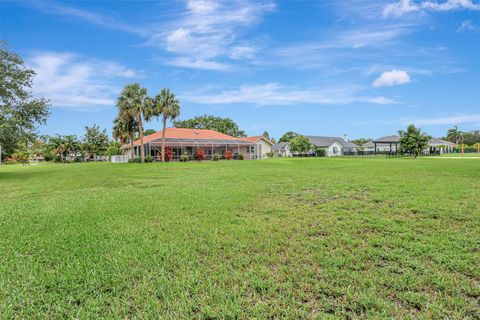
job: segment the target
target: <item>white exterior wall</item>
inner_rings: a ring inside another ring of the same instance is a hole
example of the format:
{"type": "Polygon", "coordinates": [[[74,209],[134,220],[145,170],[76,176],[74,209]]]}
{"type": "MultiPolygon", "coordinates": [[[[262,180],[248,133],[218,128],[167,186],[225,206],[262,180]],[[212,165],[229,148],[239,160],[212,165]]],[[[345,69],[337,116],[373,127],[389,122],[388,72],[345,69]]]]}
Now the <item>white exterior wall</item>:
{"type": "Polygon", "coordinates": [[[340,143],[336,142],[335,142],[329,146],[325,149],[326,151],[326,156],[330,157],[331,156],[342,156],[342,146],[340,143]]]}

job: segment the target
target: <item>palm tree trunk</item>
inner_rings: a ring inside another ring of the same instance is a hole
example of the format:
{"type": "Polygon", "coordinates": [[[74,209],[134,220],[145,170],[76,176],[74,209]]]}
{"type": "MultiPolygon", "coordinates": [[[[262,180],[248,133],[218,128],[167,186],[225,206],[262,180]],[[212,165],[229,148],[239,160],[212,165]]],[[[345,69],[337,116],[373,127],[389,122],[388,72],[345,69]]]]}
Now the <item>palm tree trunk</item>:
{"type": "Polygon", "coordinates": [[[130,140],[131,142],[131,160],[133,163],[134,159],[134,145],[133,132],[130,140]]]}
{"type": "Polygon", "coordinates": [[[161,161],[164,162],[165,160],[165,137],[166,123],[167,117],[165,113],[163,115],[163,125],[162,138],[161,155],[161,161]]]}
{"type": "Polygon", "coordinates": [[[138,120],[139,134],[141,148],[140,152],[141,156],[141,162],[144,163],[145,161],[144,145],[143,138],[143,131],[141,115],[139,112],[137,115],[138,120]]]}

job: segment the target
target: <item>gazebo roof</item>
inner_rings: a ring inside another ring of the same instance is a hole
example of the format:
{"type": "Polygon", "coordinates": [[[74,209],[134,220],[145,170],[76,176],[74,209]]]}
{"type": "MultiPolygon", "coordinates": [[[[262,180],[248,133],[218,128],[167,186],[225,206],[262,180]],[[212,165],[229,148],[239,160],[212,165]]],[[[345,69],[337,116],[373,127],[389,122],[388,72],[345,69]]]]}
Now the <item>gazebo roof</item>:
{"type": "Polygon", "coordinates": [[[398,143],[400,137],[396,135],[393,135],[389,136],[385,136],[380,138],[373,141],[375,143],[398,143]]]}

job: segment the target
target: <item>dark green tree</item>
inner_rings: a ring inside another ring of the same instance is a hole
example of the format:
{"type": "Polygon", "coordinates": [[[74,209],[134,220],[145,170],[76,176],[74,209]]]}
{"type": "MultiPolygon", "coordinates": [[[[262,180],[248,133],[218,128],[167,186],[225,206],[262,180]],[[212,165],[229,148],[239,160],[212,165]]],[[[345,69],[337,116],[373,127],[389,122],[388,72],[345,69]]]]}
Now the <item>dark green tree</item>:
{"type": "Polygon", "coordinates": [[[109,140],[108,135],[105,129],[102,131],[98,125],[94,125],[91,127],[85,126],[85,134],[83,140],[84,152],[89,156],[93,154],[94,158],[98,155],[103,155],[109,146],[109,140]]]}
{"type": "Polygon", "coordinates": [[[399,140],[400,144],[400,148],[402,152],[413,154],[416,159],[422,152],[424,150],[428,147],[428,140],[431,138],[423,132],[422,132],[420,128],[417,128],[412,124],[408,126],[406,131],[401,130],[398,132],[400,137],[399,140]]]}
{"type": "Polygon", "coordinates": [[[153,134],[157,132],[155,129],[148,129],[144,131],[144,134],[145,136],[153,134]]]}
{"type": "Polygon", "coordinates": [[[213,130],[229,135],[236,137],[247,137],[244,131],[239,129],[239,127],[233,120],[229,118],[225,118],[217,117],[210,115],[203,115],[191,119],[174,121],[173,123],[176,128],[185,128],[204,129],[208,129],[213,130]]]}
{"type": "Polygon", "coordinates": [[[298,135],[290,140],[289,143],[289,150],[293,153],[301,154],[305,154],[311,151],[312,151],[313,147],[309,140],[305,136],[301,135],[298,135]]]}
{"type": "Polygon", "coordinates": [[[287,132],[278,140],[279,144],[281,142],[289,142],[294,138],[298,136],[299,136],[299,134],[291,131],[287,132]]]}
{"type": "Polygon", "coordinates": [[[48,100],[41,98],[34,98],[31,92],[32,82],[35,75],[34,71],[25,66],[23,60],[16,54],[12,52],[6,42],[0,42],[0,145],[3,147],[1,151],[7,155],[13,153],[15,146],[21,139],[26,140],[33,140],[38,125],[45,124],[49,113],[49,104],[48,100]]]}

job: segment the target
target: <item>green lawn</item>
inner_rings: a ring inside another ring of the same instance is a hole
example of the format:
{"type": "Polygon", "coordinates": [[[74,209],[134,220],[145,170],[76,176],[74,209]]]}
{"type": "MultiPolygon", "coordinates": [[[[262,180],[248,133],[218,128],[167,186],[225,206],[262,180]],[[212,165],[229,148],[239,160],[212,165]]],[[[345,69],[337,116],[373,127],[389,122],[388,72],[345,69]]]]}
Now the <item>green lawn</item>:
{"type": "MultiPolygon", "coordinates": [[[[462,154],[460,153],[451,153],[449,154],[443,154],[440,156],[445,157],[462,157],[462,154]]],[[[477,153],[465,153],[464,152],[463,157],[475,157],[480,158],[479,154],[477,153]]]]}
{"type": "Polygon", "coordinates": [[[329,319],[344,318],[419,318],[480,319],[480,161],[445,161],[440,159],[343,159],[312,158],[221,162],[149,164],[84,164],[0,167],[0,319],[130,318],[223,319],[308,318],[329,319]]]}

